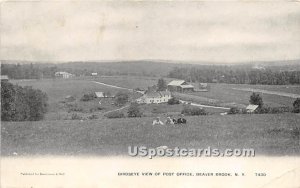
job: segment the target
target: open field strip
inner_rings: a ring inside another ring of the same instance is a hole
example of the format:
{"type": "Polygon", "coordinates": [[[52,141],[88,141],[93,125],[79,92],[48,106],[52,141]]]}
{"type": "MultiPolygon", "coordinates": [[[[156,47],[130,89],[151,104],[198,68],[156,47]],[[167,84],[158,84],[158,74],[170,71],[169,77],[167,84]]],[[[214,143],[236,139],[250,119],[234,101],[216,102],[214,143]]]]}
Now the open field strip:
{"type": "Polygon", "coordinates": [[[131,91],[135,91],[132,89],[126,88],[113,85],[102,83],[103,82],[91,81],[94,83],[99,84],[110,87],[119,89],[123,89],[131,91]]]}
{"type": "Polygon", "coordinates": [[[187,101],[179,100],[180,102],[186,104],[190,104],[190,105],[199,107],[212,108],[220,109],[229,110],[230,108],[225,107],[213,106],[209,105],[205,105],[194,103],[190,103],[187,101]]]}
{"type": "MultiPolygon", "coordinates": [[[[4,156],[45,155],[98,155],[102,156],[113,155],[127,155],[128,146],[139,146],[156,147],[164,145],[171,148],[178,147],[199,148],[214,147],[222,150],[228,148],[254,148],[256,155],[299,155],[300,150],[298,130],[300,125],[300,114],[286,113],[284,114],[273,114],[233,115],[223,116],[219,115],[201,116],[186,116],[187,121],[187,125],[176,125],[170,126],[166,125],[156,126],[152,126],[153,117],[91,120],[71,120],[51,121],[29,122],[1,122],[1,154],[4,156]]],[[[164,122],[165,117],[161,118],[164,122]]]]}
{"type": "Polygon", "coordinates": [[[120,108],[108,111],[104,112],[103,115],[113,112],[121,110],[126,108],[130,106],[129,105],[125,105],[127,106],[124,106],[120,108]]]}
{"type": "Polygon", "coordinates": [[[287,93],[285,92],[271,91],[259,89],[247,88],[233,88],[231,89],[237,90],[249,92],[258,92],[266,94],[277,95],[287,97],[296,98],[300,98],[300,95],[299,94],[287,93]]]}

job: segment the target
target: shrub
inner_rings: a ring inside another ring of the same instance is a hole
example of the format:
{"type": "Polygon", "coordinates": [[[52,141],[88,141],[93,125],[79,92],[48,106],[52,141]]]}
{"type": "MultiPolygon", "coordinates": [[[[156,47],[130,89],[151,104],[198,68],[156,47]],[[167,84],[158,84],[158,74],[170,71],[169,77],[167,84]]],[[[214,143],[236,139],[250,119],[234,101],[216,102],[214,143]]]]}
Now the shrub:
{"type": "Polygon", "coordinates": [[[255,113],[260,114],[275,114],[287,112],[289,112],[292,110],[288,107],[261,107],[263,108],[258,108],[255,112],[255,113]]]}
{"type": "Polygon", "coordinates": [[[231,110],[228,111],[228,114],[238,114],[240,112],[238,108],[237,107],[233,107],[229,109],[231,110]]]}
{"type": "Polygon", "coordinates": [[[71,103],[73,104],[68,104],[66,105],[68,109],[68,113],[73,112],[83,112],[84,109],[81,107],[77,105],[79,104],[75,103],[71,103]]]}
{"type": "Polygon", "coordinates": [[[88,110],[91,112],[100,111],[106,109],[104,107],[96,106],[93,107],[88,110]]]}
{"type": "Polygon", "coordinates": [[[269,107],[263,107],[259,108],[259,106],[255,111],[254,113],[259,114],[266,114],[271,112],[271,108],[269,107]]]}
{"type": "Polygon", "coordinates": [[[141,117],[143,114],[139,107],[137,103],[132,103],[129,108],[127,113],[128,115],[128,117],[141,117]]]}
{"type": "Polygon", "coordinates": [[[127,93],[120,92],[116,94],[115,99],[115,104],[118,106],[122,106],[128,102],[129,96],[127,93]]]}
{"type": "Polygon", "coordinates": [[[185,106],[181,112],[181,113],[186,115],[190,115],[194,116],[195,115],[207,115],[207,114],[204,109],[198,108],[199,107],[189,106],[185,106]]]}
{"type": "Polygon", "coordinates": [[[297,98],[293,103],[293,112],[296,113],[300,113],[300,98],[297,98]]]}
{"type": "Polygon", "coordinates": [[[83,118],[76,113],[73,113],[71,117],[72,120],[81,120],[83,118]]]}
{"type": "Polygon", "coordinates": [[[180,101],[176,98],[174,97],[168,100],[168,104],[171,105],[180,104],[180,101]]]}
{"type": "Polygon", "coordinates": [[[124,118],[125,116],[122,112],[118,111],[113,111],[115,112],[110,112],[105,115],[107,118],[124,118]]]}
{"type": "Polygon", "coordinates": [[[87,93],[89,94],[84,94],[80,100],[83,101],[88,101],[93,100],[98,97],[96,95],[95,93],[87,93]]]}
{"type": "Polygon", "coordinates": [[[94,119],[98,119],[98,116],[94,114],[87,117],[87,118],[91,120],[94,119]]]}

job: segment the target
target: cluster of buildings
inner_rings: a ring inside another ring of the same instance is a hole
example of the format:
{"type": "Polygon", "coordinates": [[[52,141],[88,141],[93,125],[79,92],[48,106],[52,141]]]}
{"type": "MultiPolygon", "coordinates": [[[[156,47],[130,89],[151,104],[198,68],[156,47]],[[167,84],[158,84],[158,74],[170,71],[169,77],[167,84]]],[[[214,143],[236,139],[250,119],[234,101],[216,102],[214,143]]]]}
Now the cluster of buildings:
{"type": "Polygon", "coordinates": [[[153,91],[150,89],[141,97],[137,99],[137,103],[142,104],[148,104],[154,103],[156,104],[169,102],[167,101],[172,98],[171,92],[182,92],[180,93],[189,92],[193,92],[194,90],[194,86],[190,84],[183,80],[172,80],[167,86],[167,91],[153,91]]]}

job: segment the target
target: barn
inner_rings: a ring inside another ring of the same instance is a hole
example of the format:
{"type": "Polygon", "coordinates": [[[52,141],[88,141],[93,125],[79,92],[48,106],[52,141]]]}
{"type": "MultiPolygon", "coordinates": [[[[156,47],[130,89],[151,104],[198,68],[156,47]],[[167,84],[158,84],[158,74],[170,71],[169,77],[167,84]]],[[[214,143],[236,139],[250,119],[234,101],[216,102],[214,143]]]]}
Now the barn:
{"type": "Polygon", "coordinates": [[[160,103],[164,103],[168,102],[168,100],[172,98],[171,93],[167,91],[163,91],[159,92],[148,92],[138,99],[136,101],[137,103],[142,104],[150,104],[154,103],[158,104],[160,103]]]}
{"type": "Polygon", "coordinates": [[[190,84],[183,80],[174,80],[172,81],[167,85],[168,91],[175,92],[193,92],[194,90],[194,86],[190,84]]]}

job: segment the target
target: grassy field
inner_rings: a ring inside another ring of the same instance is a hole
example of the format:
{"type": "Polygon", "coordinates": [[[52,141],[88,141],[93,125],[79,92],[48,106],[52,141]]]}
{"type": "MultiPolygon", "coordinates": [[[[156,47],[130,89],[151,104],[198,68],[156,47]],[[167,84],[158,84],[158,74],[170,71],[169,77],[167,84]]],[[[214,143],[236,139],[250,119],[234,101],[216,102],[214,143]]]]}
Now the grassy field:
{"type": "MultiPolygon", "coordinates": [[[[200,96],[196,100],[200,103],[217,105],[220,106],[231,106],[237,104],[248,105],[251,92],[240,91],[232,88],[245,88],[262,89],[272,91],[276,91],[289,93],[296,94],[300,94],[300,85],[258,85],[236,84],[219,84],[209,84],[210,88],[208,92],[202,92],[190,93],[195,96],[200,96]]],[[[125,87],[132,88],[136,88],[147,89],[147,86],[150,86],[156,84],[158,78],[146,77],[133,77],[119,76],[117,77],[107,77],[96,79],[99,81],[109,84],[125,87]]],[[[288,97],[260,93],[263,98],[265,104],[272,107],[287,106],[291,107],[295,99],[288,97]]],[[[165,79],[167,83],[173,79],[167,78],[169,79],[165,79]]]]}
{"type": "MultiPolygon", "coordinates": [[[[157,83],[158,78],[154,77],[126,76],[108,76],[104,77],[91,77],[71,79],[56,79],[34,80],[13,80],[12,82],[22,86],[32,86],[46,92],[49,98],[49,111],[46,115],[45,120],[60,120],[71,119],[72,114],[66,104],[62,103],[67,95],[73,95],[77,100],[71,105],[79,106],[83,110],[77,113],[83,117],[87,117],[93,114],[99,116],[104,112],[119,108],[111,104],[113,101],[102,101],[102,105],[98,105],[99,99],[89,102],[81,102],[80,99],[84,93],[99,91],[108,91],[114,94],[119,91],[128,92],[130,91],[110,87],[94,83],[91,81],[96,81],[118,86],[132,89],[139,88],[144,89],[157,83]],[[93,111],[93,109],[102,109],[98,110],[93,111]]],[[[210,88],[208,92],[201,92],[191,93],[180,98],[182,99],[202,104],[229,107],[235,106],[244,107],[249,104],[249,100],[251,92],[237,90],[233,88],[247,88],[262,89],[272,91],[288,92],[296,94],[300,94],[300,86],[289,86],[249,85],[227,84],[209,84],[210,88]]],[[[291,107],[295,99],[287,97],[260,93],[265,104],[272,107],[287,106],[291,107]]],[[[143,110],[147,116],[156,116],[160,114],[164,115],[170,112],[180,113],[182,106],[175,107],[164,105],[160,105],[159,109],[155,111],[155,105],[149,107],[144,105],[142,106],[143,110]]],[[[219,113],[227,110],[224,110],[209,108],[205,108],[206,111],[210,113],[219,113]]],[[[173,79],[165,79],[167,83],[173,79]]],[[[135,98],[139,96],[131,96],[135,98]]]]}
{"type": "Polygon", "coordinates": [[[268,115],[240,115],[222,116],[218,115],[191,117],[187,117],[188,123],[183,126],[169,126],[165,125],[161,126],[151,126],[152,118],[138,118],[110,119],[79,121],[75,120],[71,121],[51,121],[29,122],[2,122],[1,131],[1,151],[2,155],[10,156],[14,153],[18,155],[122,155],[127,155],[127,148],[131,145],[154,147],[165,145],[171,148],[175,147],[204,148],[209,146],[221,149],[230,148],[254,148],[257,155],[300,155],[299,134],[295,130],[300,128],[300,118],[299,114],[290,114],[268,115]]]}
{"type": "Polygon", "coordinates": [[[75,112],[82,116],[87,116],[91,109],[95,109],[99,107],[103,109],[102,111],[94,112],[94,114],[99,115],[103,112],[119,108],[113,105],[108,104],[106,99],[102,100],[102,105],[99,104],[100,99],[96,99],[92,101],[88,102],[83,102],[79,99],[86,93],[94,92],[99,91],[105,92],[109,91],[111,94],[115,94],[120,91],[129,93],[129,91],[113,88],[106,86],[93,83],[91,80],[75,79],[45,79],[43,80],[13,80],[12,83],[17,84],[21,86],[31,86],[34,88],[39,89],[47,93],[48,97],[49,109],[46,115],[45,120],[59,120],[70,119],[71,114],[67,112],[69,109],[63,101],[65,101],[65,97],[69,95],[74,96],[77,100],[69,104],[75,105],[82,108],[82,112],[75,112]]]}
{"type": "MultiPolygon", "coordinates": [[[[232,88],[247,88],[262,89],[272,91],[277,91],[289,93],[300,94],[300,86],[274,86],[266,85],[268,86],[256,85],[250,85],[242,84],[244,85],[236,84],[210,84],[210,88],[208,92],[202,92],[192,93],[192,95],[198,96],[202,98],[203,102],[208,102],[209,100],[214,101],[211,103],[218,104],[224,106],[236,103],[237,104],[241,104],[245,105],[249,104],[249,100],[251,92],[240,91],[232,88]]],[[[292,107],[292,105],[295,100],[294,98],[287,97],[260,93],[263,99],[264,104],[268,105],[273,107],[286,106],[292,107]]]]}

